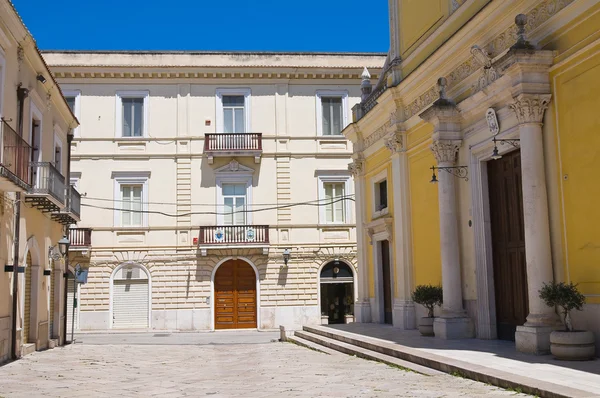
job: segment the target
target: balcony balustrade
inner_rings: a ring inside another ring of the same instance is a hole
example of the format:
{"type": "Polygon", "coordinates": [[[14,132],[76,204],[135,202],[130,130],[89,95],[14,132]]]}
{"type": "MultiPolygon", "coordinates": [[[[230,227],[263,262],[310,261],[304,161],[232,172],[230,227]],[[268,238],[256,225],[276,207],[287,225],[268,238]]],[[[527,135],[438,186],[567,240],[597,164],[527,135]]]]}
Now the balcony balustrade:
{"type": "Polygon", "coordinates": [[[29,165],[31,153],[31,146],[3,119],[0,124],[0,132],[2,145],[0,149],[0,190],[7,192],[21,192],[26,191],[30,188],[31,182],[31,170],[29,165]]]}
{"type": "Polygon", "coordinates": [[[44,212],[48,212],[52,213],[61,211],[66,204],[65,185],[65,177],[49,162],[31,162],[32,184],[26,195],[25,201],[32,204],[44,212]]]}
{"type": "Polygon", "coordinates": [[[255,158],[255,162],[259,164],[262,151],[262,133],[210,133],[205,134],[204,151],[208,158],[211,165],[214,157],[225,156],[223,157],[236,156],[251,156],[255,158]]]}
{"type": "Polygon", "coordinates": [[[66,200],[66,206],[62,210],[57,213],[52,213],[52,219],[66,225],[70,224],[74,224],[80,221],[81,199],[81,195],[72,185],[68,189],[66,200]]]}
{"type": "Polygon", "coordinates": [[[212,246],[217,248],[222,246],[233,247],[239,246],[240,248],[251,246],[267,248],[269,244],[269,226],[265,225],[223,225],[221,226],[201,226],[199,236],[198,245],[203,251],[202,255],[206,255],[206,248],[212,246]]]}
{"type": "Polygon", "coordinates": [[[70,250],[80,250],[83,248],[87,248],[91,247],[92,228],[70,228],[69,231],[70,246],[70,250]]]}

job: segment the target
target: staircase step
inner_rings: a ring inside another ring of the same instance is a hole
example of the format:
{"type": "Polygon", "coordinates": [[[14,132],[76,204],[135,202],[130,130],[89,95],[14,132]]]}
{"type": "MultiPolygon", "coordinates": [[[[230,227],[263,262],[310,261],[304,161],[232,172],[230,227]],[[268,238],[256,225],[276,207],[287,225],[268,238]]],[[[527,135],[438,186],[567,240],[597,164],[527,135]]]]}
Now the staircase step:
{"type": "Polygon", "coordinates": [[[318,351],[325,354],[332,355],[343,355],[339,351],[333,350],[329,348],[311,341],[296,335],[287,337],[287,340],[293,343],[303,347],[318,351]]]}
{"type": "Polygon", "coordinates": [[[381,362],[385,364],[410,370],[428,376],[435,376],[444,374],[444,373],[430,368],[406,361],[384,354],[373,351],[369,349],[363,348],[331,338],[305,331],[296,331],[293,337],[298,337],[334,350],[350,355],[354,355],[361,358],[381,362]]]}

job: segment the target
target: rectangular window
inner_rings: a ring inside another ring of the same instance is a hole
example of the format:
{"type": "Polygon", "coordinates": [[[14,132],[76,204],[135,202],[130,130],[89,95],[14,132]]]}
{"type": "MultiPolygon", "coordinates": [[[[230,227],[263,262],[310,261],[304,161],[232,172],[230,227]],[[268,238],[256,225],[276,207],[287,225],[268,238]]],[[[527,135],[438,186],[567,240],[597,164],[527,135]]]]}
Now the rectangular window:
{"type": "Polygon", "coordinates": [[[325,199],[325,221],[328,223],[344,223],[346,210],[345,200],[343,198],[345,195],[345,183],[341,182],[334,183],[324,183],[325,199]]]}
{"type": "Polygon", "coordinates": [[[343,114],[342,97],[321,97],[322,109],[322,135],[340,135],[343,129],[343,114]]]}
{"type": "Polygon", "coordinates": [[[121,195],[122,199],[121,206],[122,210],[121,215],[121,226],[142,226],[143,224],[142,201],[143,185],[121,185],[121,195]]]}
{"type": "Polygon", "coordinates": [[[222,97],[223,109],[224,131],[226,133],[245,133],[245,99],[243,95],[225,95],[222,97]]]}
{"type": "Polygon", "coordinates": [[[122,122],[122,137],[143,137],[144,102],[144,98],[122,98],[122,113],[123,117],[122,122]]]}
{"type": "Polygon", "coordinates": [[[67,96],[69,97],[65,97],[67,103],[71,111],[75,114],[76,98],[77,97],[71,96],[67,96]]]}
{"type": "Polygon", "coordinates": [[[62,174],[62,149],[60,145],[56,144],[55,145],[54,164],[55,168],[62,174]]]}
{"type": "Polygon", "coordinates": [[[225,184],[222,184],[222,191],[224,210],[224,225],[246,225],[246,215],[245,210],[247,209],[246,192],[246,184],[236,184],[229,183],[225,184]]]}
{"type": "Polygon", "coordinates": [[[376,211],[380,211],[388,207],[387,196],[387,181],[385,179],[375,184],[376,207],[376,211]]]}

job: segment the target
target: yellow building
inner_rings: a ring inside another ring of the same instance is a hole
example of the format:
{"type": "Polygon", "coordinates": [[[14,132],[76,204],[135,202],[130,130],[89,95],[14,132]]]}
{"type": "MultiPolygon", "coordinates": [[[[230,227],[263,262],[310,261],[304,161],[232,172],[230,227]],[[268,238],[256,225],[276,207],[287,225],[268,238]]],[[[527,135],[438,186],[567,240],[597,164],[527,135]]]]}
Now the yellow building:
{"type": "Polygon", "coordinates": [[[0,0],[0,268],[0,363],[10,359],[15,359],[32,351],[50,348],[65,341],[65,284],[68,273],[63,258],[58,243],[65,233],[65,226],[79,221],[79,193],[69,185],[69,150],[71,131],[78,123],[39,51],[34,40],[9,0],[0,0]]]}
{"type": "Polygon", "coordinates": [[[600,157],[600,29],[600,3],[595,0],[419,0],[390,0],[390,52],[378,83],[374,88],[364,79],[362,102],[353,108],[354,121],[343,132],[354,144],[354,161],[349,167],[355,176],[357,207],[359,269],[359,287],[356,314],[358,321],[386,323],[412,330],[425,310],[411,302],[411,292],[420,284],[443,284],[445,301],[434,324],[435,335],[447,339],[470,337],[513,340],[520,351],[543,354],[549,350],[549,334],[559,321],[554,309],[545,306],[538,296],[539,288],[551,280],[577,283],[588,300],[583,311],[572,314],[575,328],[595,331],[597,342],[600,336],[600,226],[600,210],[595,201],[600,193],[592,169],[600,157]]]}

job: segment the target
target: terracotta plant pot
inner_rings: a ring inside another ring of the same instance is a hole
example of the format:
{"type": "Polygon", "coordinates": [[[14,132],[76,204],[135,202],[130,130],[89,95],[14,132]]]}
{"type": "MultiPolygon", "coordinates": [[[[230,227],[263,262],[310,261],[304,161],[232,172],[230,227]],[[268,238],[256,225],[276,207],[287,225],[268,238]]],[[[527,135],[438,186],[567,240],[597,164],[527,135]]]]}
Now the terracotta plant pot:
{"type": "Polygon", "coordinates": [[[551,352],[554,357],[561,360],[589,360],[594,358],[595,354],[595,338],[593,333],[589,331],[574,331],[570,332],[564,331],[554,331],[550,333],[551,352]]]}
{"type": "Polygon", "coordinates": [[[434,336],[434,328],[433,330],[434,317],[421,317],[420,320],[418,327],[419,332],[424,336],[434,336]]]}

